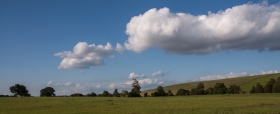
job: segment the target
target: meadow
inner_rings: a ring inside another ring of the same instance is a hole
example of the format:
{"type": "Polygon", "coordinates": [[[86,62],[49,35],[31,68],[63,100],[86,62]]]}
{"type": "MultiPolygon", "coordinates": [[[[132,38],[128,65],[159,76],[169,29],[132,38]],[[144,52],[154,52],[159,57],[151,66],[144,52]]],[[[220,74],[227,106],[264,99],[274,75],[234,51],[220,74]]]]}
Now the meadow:
{"type": "Polygon", "coordinates": [[[205,113],[209,114],[226,113],[239,113],[258,113],[263,114],[267,113],[272,114],[280,114],[280,94],[225,94],[223,95],[200,95],[190,96],[158,97],[142,97],[138,98],[116,97],[21,97],[23,98],[17,97],[0,98],[0,114],[23,114],[38,113],[42,114],[57,113],[68,113],[72,114],[81,113],[114,114],[171,114],[184,114],[189,113],[194,114],[205,113]]]}

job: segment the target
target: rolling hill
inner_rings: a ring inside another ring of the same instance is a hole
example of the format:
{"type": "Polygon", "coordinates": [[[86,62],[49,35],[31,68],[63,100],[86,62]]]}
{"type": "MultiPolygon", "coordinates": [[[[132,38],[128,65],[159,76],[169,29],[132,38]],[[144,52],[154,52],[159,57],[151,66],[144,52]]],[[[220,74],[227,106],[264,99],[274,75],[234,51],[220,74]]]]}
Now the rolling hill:
{"type": "MultiPolygon", "coordinates": [[[[176,94],[177,90],[181,89],[185,89],[189,90],[196,87],[197,86],[199,82],[203,82],[204,84],[205,89],[209,88],[210,87],[215,87],[213,86],[217,83],[224,83],[227,87],[230,85],[235,84],[241,87],[242,90],[246,91],[246,93],[249,93],[250,89],[254,86],[255,86],[258,81],[263,86],[272,78],[276,79],[275,80],[279,77],[280,77],[280,73],[278,73],[277,74],[255,75],[257,76],[248,76],[233,78],[231,78],[216,80],[203,81],[195,82],[191,82],[179,84],[171,85],[163,87],[166,92],[170,89],[172,92],[172,93],[176,94]]],[[[156,89],[146,90],[141,92],[142,97],[144,93],[147,92],[148,94],[149,95],[157,89],[155,88],[156,89]]]]}

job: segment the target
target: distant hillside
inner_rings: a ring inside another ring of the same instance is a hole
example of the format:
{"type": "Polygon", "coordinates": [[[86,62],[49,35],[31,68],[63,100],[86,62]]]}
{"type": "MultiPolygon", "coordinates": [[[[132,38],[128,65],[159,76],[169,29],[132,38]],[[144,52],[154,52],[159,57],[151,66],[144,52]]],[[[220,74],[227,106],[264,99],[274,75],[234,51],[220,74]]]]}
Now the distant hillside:
{"type": "MultiPolygon", "coordinates": [[[[250,93],[249,92],[253,85],[254,87],[258,81],[261,85],[265,85],[270,79],[271,78],[278,79],[276,78],[280,77],[280,73],[277,74],[268,74],[264,75],[248,76],[234,78],[230,78],[218,80],[211,80],[207,81],[191,82],[185,83],[172,85],[163,87],[166,92],[170,89],[174,94],[180,89],[185,89],[189,90],[196,87],[197,86],[199,82],[203,82],[206,89],[210,87],[215,87],[213,86],[217,83],[224,83],[227,87],[230,85],[235,84],[241,87],[242,90],[246,91],[246,93],[250,93]]],[[[151,93],[155,91],[155,89],[151,89],[151,90],[142,91],[141,94],[142,95],[146,92],[147,92],[149,96],[151,93]]]]}

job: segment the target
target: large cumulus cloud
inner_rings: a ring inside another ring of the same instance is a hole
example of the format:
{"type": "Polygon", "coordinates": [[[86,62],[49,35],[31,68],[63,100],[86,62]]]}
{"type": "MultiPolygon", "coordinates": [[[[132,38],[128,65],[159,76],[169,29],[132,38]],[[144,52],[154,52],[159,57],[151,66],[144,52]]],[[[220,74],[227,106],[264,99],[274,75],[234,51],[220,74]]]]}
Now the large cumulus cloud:
{"type": "Polygon", "coordinates": [[[167,8],[155,9],[151,9],[144,13],[133,17],[127,25],[126,29],[126,33],[129,37],[125,44],[126,49],[135,51],[136,52],[141,52],[152,47],[157,47],[169,53],[180,54],[208,54],[216,51],[223,50],[265,50],[267,49],[271,51],[280,50],[280,9],[279,5],[255,4],[245,4],[237,6],[215,13],[208,12],[208,15],[194,15],[186,13],[173,13],[167,8]]]}
{"type": "Polygon", "coordinates": [[[66,51],[54,54],[56,56],[63,58],[63,59],[58,68],[61,69],[67,69],[84,68],[88,68],[91,66],[97,66],[104,65],[104,58],[110,55],[114,52],[118,52],[121,53],[125,50],[124,49],[120,44],[117,44],[116,48],[114,49],[110,43],[108,43],[105,45],[97,45],[93,44],[89,45],[85,42],[80,42],[73,48],[73,52],[71,51],[66,51]]]}

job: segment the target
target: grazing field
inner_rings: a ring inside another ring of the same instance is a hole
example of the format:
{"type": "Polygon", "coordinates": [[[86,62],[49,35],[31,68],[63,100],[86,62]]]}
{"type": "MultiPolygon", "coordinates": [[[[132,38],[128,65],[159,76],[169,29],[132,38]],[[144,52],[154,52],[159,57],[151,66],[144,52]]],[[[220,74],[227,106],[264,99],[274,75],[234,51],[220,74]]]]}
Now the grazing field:
{"type": "Polygon", "coordinates": [[[15,114],[23,114],[36,113],[41,114],[60,113],[68,113],[72,114],[79,113],[95,113],[100,114],[104,113],[108,114],[112,113],[121,114],[143,114],[147,113],[152,114],[168,114],[173,113],[177,114],[194,113],[205,113],[209,114],[224,113],[258,113],[263,114],[267,113],[272,114],[276,114],[280,113],[280,94],[248,94],[232,95],[226,94],[224,95],[203,95],[175,97],[155,97],[127,98],[123,97],[119,98],[113,97],[47,97],[13,98],[0,98],[0,113],[15,114]]]}
{"type": "MultiPolygon", "coordinates": [[[[189,90],[196,87],[197,86],[199,82],[203,82],[205,87],[204,88],[206,89],[210,87],[215,87],[213,86],[217,83],[224,83],[227,87],[230,85],[236,84],[236,85],[240,86],[242,90],[243,90],[247,93],[249,93],[250,89],[254,86],[255,86],[258,81],[263,86],[271,79],[269,78],[273,78],[276,80],[279,76],[280,78],[280,73],[276,74],[271,74],[263,75],[251,76],[247,76],[235,78],[230,78],[218,80],[203,81],[195,82],[191,82],[179,84],[172,85],[163,87],[166,92],[170,89],[175,95],[177,91],[177,90],[181,89],[185,89],[189,90]]],[[[143,96],[144,93],[147,92],[149,96],[153,91],[154,93],[155,89],[150,89],[152,90],[147,90],[142,92],[141,95],[143,96]]]]}

